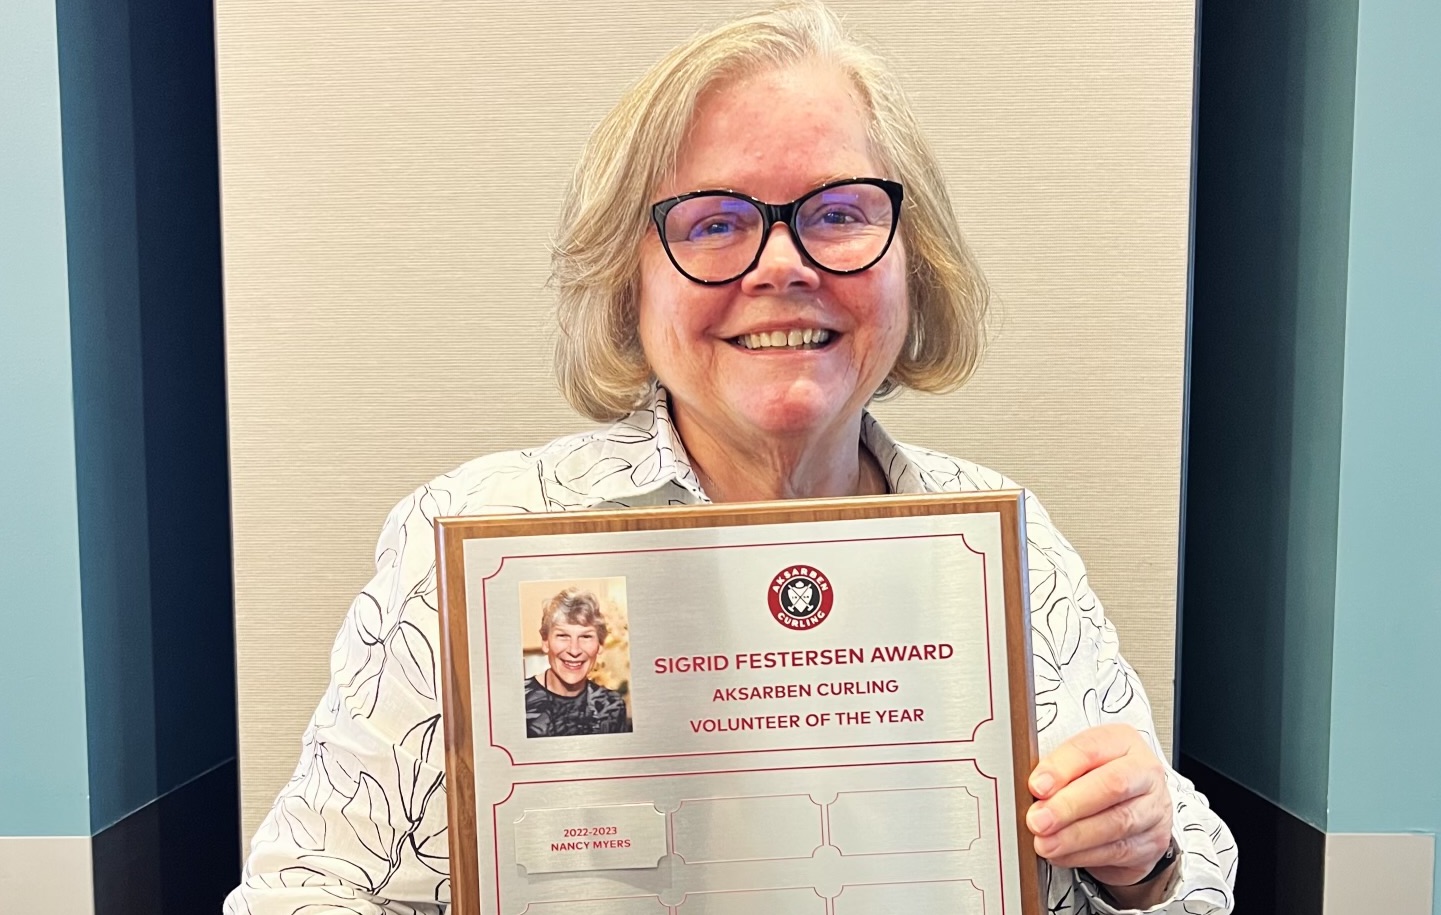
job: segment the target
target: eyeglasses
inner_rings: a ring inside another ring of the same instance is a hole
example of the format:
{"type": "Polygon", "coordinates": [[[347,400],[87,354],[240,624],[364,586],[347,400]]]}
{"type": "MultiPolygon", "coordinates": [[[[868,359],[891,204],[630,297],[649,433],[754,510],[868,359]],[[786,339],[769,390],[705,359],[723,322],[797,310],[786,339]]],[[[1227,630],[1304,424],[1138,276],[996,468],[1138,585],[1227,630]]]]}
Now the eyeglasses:
{"type": "Polygon", "coordinates": [[[701,190],[660,201],[652,206],[652,217],[668,257],[679,272],[700,285],[721,285],[738,279],[756,267],[775,223],[785,223],[800,253],[821,270],[840,275],[858,273],[871,267],[884,256],[895,234],[904,195],[901,183],[878,178],[853,178],[827,183],[786,204],[771,204],[728,190],[701,190]]]}

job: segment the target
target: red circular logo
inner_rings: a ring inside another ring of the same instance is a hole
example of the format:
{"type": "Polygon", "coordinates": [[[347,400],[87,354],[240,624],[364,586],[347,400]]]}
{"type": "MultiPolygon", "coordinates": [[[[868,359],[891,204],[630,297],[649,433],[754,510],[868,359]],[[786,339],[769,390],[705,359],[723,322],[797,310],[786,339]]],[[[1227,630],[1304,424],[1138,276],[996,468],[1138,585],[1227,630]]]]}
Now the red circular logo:
{"type": "Polygon", "coordinates": [[[818,570],[804,566],[793,566],[782,571],[771,581],[768,597],[769,607],[774,618],[787,629],[802,630],[813,628],[823,622],[832,613],[833,593],[829,580],[818,570]]]}

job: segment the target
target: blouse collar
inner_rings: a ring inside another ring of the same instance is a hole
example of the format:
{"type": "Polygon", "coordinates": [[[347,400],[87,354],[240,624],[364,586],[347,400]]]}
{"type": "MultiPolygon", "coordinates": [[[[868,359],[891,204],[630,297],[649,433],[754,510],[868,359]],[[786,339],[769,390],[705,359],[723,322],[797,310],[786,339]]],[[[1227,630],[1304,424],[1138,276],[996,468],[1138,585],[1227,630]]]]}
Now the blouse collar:
{"type": "MultiPolygon", "coordinates": [[[[591,491],[591,505],[609,501],[625,503],[673,484],[681,489],[690,503],[709,503],[707,497],[676,430],[668,392],[659,383],[653,383],[640,407],[604,431],[607,459],[615,462],[615,471],[596,481],[591,491]]],[[[910,493],[938,492],[943,489],[928,472],[908,454],[909,449],[890,436],[871,413],[863,413],[861,431],[862,441],[885,473],[890,493],[910,493]]]]}

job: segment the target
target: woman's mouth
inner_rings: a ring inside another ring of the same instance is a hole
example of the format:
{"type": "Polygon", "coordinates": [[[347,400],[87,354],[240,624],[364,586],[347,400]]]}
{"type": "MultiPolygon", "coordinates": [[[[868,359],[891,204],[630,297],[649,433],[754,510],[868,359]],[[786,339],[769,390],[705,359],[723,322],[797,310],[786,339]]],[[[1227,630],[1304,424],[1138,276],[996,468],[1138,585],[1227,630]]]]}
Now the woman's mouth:
{"type": "Polygon", "coordinates": [[[562,657],[560,659],[563,666],[568,670],[579,672],[585,668],[585,658],[574,660],[562,657]]]}
{"type": "Polygon", "coordinates": [[[742,348],[753,351],[772,349],[797,350],[813,350],[825,347],[835,335],[830,330],[814,328],[793,328],[795,329],[767,331],[745,334],[732,338],[730,342],[742,348]]]}

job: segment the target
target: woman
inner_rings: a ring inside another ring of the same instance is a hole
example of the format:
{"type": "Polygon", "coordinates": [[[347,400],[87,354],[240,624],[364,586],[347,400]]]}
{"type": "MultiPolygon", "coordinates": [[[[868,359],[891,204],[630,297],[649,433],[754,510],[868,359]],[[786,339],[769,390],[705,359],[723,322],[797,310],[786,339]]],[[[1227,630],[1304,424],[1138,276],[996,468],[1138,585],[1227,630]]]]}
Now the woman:
{"type": "Polygon", "coordinates": [[[620,693],[591,682],[590,677],[608,633],[607,625],[595,594],[570,587],[548,599],[543,606],[539,632],[548,666],[541,674],[527,679],[524,692],[527,737],[569,736],[627,732],[631,730],[624,699],[620,693]]]}
{"type": "MultiPolygon", "coordinates": [[[[305,739],[299,768],[254,840],[243,886],[228,901],[231,913],[438,912],[448,897],[445,799],[433,657],[413,650],[410,632],[437,644],[431,520],[438,515],[1006,488],[1015,484],[976,465],[897,443],[864,411],[869,400],[903,385],[932,392],[953,389],[973,371],[980,347],[986,289],[961,237],[937,167],[891,74],[876,57],[849,41],[823,7],[801,4],[747,17],[686,43],[654,67],[596,129],[574,173],[554,260],[562,332],[557,361],[562,388],[578,410],[610,426],[532,450],[483,457],[417,491],[392,512],[380,540],[376,576],[353,606],[337,642],[335,675],[305,739]]],[[[1036,684],[1042,761],[1030,779],[1037,800],[1028,815],[1052,913],[1108,913],[1141,910],[1200,915],[1229,912],[1236,851],[1225,826],[1159,753],[1145,696],[1087,582],[1083,564],[1033,497],[1027,496],[1028,556],[1036,630],[1036,684]]]]}

